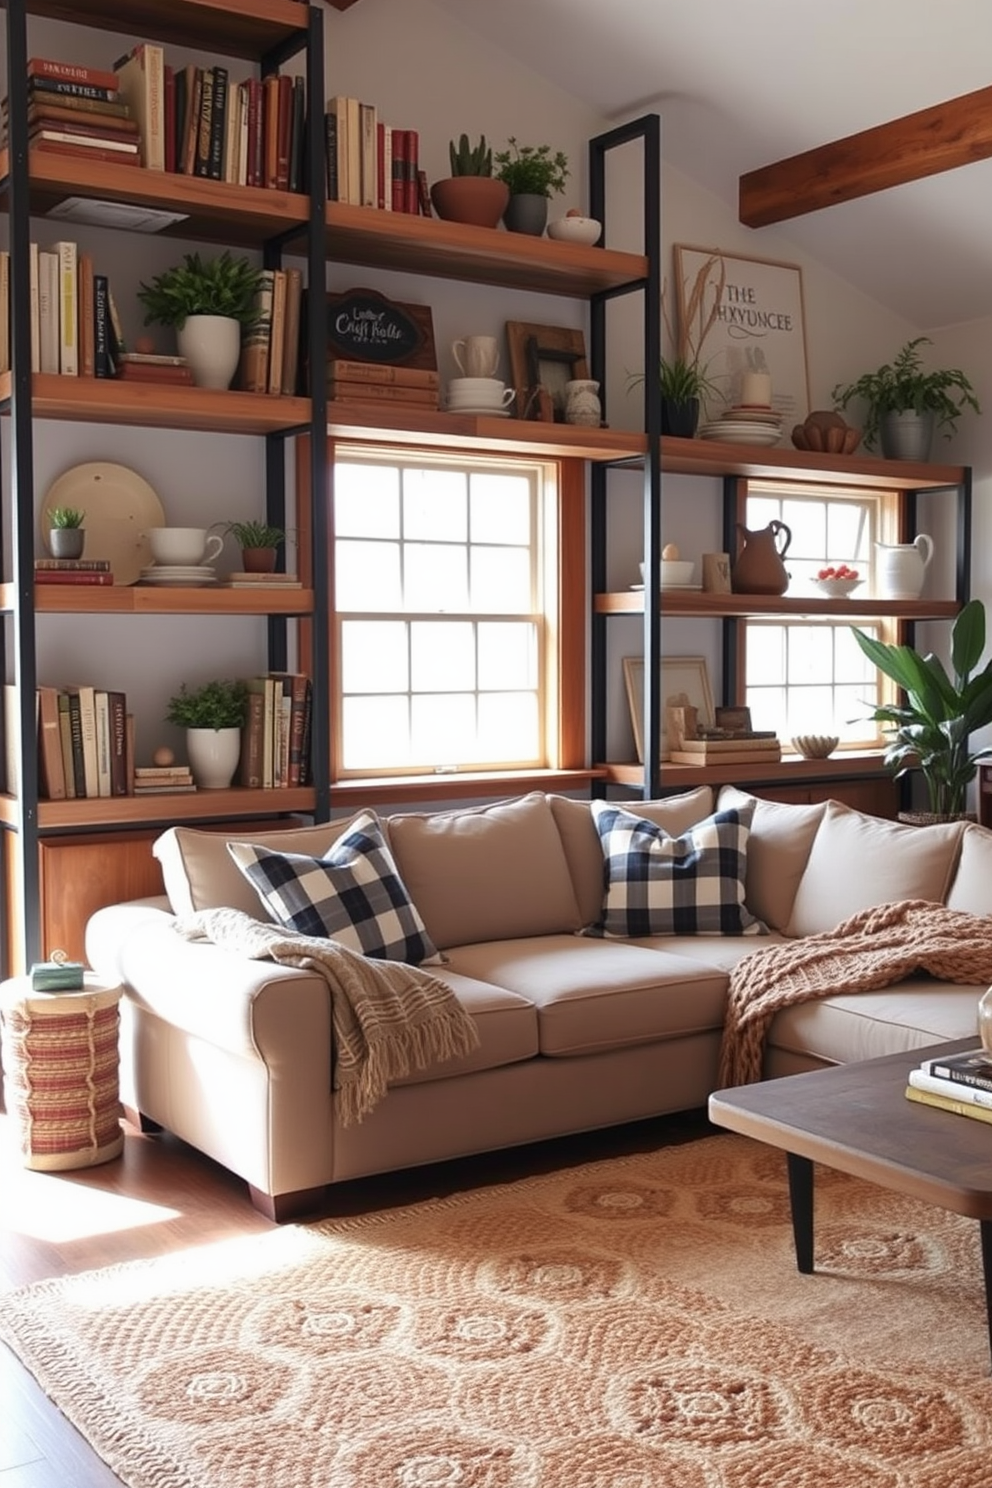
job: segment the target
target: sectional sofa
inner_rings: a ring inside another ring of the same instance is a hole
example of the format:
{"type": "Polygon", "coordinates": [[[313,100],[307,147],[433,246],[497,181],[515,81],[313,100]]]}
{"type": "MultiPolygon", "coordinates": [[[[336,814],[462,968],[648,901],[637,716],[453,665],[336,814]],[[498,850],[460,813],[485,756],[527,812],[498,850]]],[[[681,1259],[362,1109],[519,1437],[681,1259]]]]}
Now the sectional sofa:
{"type": "MultiPolygon", "coordinates": [[[[176,827],[157,842],[168,898],[103,908],[88,923],[86,952],[95,971],[123,982],[122,1093],[127,1108],[184,1139],[248,1181],[255,1205],[277,1220],[326,1202],[326,1186],[371,1174],[703,1106],[716,1081],[729,973],[738,960],[769,944],[827,930],[865,906],[916,898],[981,915],[992,915],[992,832],[970,823],[915,828],[865,815],[834,802],[794,807],[704,788],[662,800],[619,807],[539,793],[482,808],[391,816],[381,823],[389,855],[441,964],[434,968],[473,1017],[480,1039],[474,1052],[403,1076],[360,1124],[344,1125],[334,1111],[329,987],[319,975],[184,939],[175,928],[203,910],[225,905],[265,921],[271,909],[218,834],[176,827]],[[645,920],[629,815],[689,872],[660,920],[645,920]]],[[[981,986],[957,986],[923,975],[874,992],[846,994],[844,989],[777,1013],[766,1043],[764,1073],[773,1076],[973,1035],[981,986]]],[[[343,820],[238,841],[254,844],[250,858],[281,870],[322,858],[351,828],[343,820]]]]}

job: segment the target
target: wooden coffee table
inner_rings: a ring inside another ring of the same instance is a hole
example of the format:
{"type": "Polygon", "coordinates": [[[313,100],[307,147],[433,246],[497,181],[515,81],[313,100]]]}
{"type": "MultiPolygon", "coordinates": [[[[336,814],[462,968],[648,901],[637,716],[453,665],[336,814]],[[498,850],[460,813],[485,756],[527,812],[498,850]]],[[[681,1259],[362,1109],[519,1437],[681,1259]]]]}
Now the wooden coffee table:
{"type": "Polygon", "coordinates": [[[906,1053],[768,1080],[763,1083],[717,1091],[709,1097],[709,1118],[716,1124],[786,1151],[792,1220],[798,1270],[806,1274],[814,1271],[813,1164],[817,1162],[979,1221],[990,1349],[992,1345],[992,1125],[906,1100],[907,1073],[924,1059],[976,1046],[976,1038],[931,1046],[906,1053]]]}

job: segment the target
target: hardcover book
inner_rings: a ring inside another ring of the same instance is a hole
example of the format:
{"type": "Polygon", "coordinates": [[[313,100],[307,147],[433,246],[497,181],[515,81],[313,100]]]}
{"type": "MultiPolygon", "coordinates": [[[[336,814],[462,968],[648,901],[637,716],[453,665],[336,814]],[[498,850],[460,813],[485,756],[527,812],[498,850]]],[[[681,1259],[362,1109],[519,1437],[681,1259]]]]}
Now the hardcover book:
{"type": "Polygon", "coordinates": [[[142,42],[116,62],[114,68],[121,94],[139,125],[141,162],[146,168],[165,171],[165,133],[164,54],[160,46],[142,42]]]}
{"type": "Polygon", "coordinates": [[[926,1073],[956,1083],[992,1091],[992,1055],[982,1047],[974,1050],[923,1061],[921,1067],[926,1073]]]}

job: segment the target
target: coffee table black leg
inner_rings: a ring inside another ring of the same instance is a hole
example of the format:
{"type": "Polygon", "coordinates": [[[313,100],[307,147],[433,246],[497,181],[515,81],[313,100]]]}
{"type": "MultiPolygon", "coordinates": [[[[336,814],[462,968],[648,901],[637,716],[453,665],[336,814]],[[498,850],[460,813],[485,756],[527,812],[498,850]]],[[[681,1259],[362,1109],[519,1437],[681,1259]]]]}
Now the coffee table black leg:
{"type": "Polygon", "coordinates": [[[986,1316],[990,1346],[990,1353],[992,1353],[992,1220],[979,1220],[983,1269],[985,1285],[986,1309],[986,1316]]]}
{"type": "MultiPolygon", "coordinates": [[[[800,1273],[808,1274],[813,1272],[813,1216],[814,1212],[813,1189],[813,1161],[787,1152],[788,1174],[791,1212],[797,1267],[800,1273]]],[[[987,1256],[987,1271],[992,1262],[992,1235],[990,1235],[987,1256]]],[[[983,1244],[985,1227],[983,1223],[983,1244]]]]}

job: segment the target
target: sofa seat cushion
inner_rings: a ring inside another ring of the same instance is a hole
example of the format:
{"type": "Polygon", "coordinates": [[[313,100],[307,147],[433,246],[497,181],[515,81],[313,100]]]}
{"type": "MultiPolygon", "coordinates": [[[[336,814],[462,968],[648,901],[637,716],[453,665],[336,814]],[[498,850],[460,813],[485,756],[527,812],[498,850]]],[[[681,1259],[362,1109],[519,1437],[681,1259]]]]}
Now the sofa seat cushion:
{"type": "Polygon", "coordinates": [[[789,1007],[777,1013],[770,1026],[767,1046],[827,1063],[847,1063],[915,1049],[933,1043],[977,1036],[977,1005],[985,986],[958,986],[919,975],[871,992],[841,993],[789,1007]]]}
{"type": "Polygon", "coordinates": [[[409,1075],[390,1083],[396,1085],[414,1085],[500,1067],[534,1058],[539,1052],[538,1015],[534,1004],[526,998],[495,984],[460,974],[446,966],[437,973],[454,991],[459,1001],[475,1020],[480,1039],[479,1046],[467,1055],[424,1068],[412,1070],[409,1075]]]}
{"type": "Polygon", "coordinates": [[[750,935],[739,936],[699,935],[634,938],[626,943],[652,949],[658,949],[702,963],[707,966],[729,972],[745,957],[775,944],[787,943],[783,934],[771,933],[759,940],[750,935]]]}
{"type": "Polygon", "coordinates": [[[552,1057],[583,1055],[720,1029],[723,1022],[728,978],[725,971],[668,952],[637,945],[564,936],[546,936],[451,948],[444,976],[454,970],[507,988],[527,998],[537,1008],[541,1054],[552,1057]]]}

